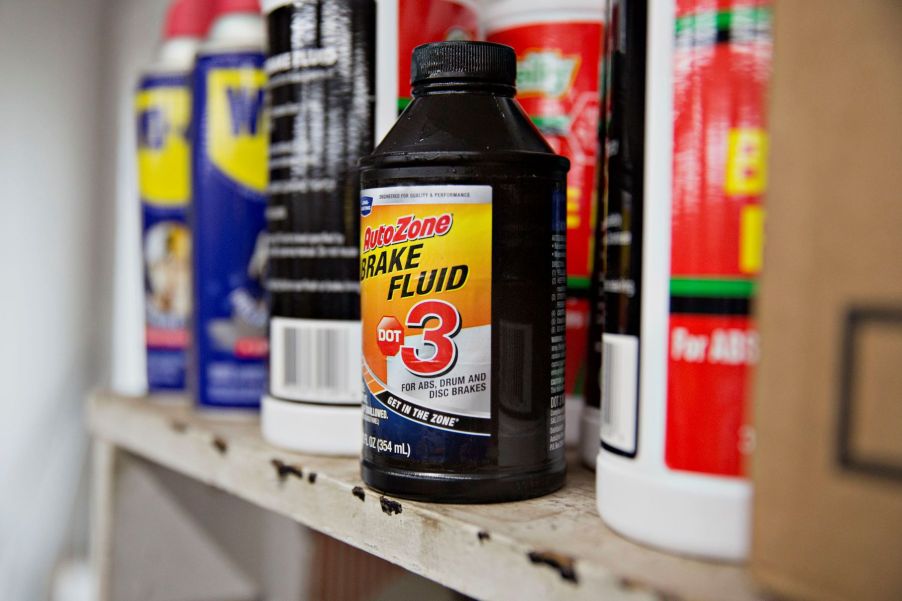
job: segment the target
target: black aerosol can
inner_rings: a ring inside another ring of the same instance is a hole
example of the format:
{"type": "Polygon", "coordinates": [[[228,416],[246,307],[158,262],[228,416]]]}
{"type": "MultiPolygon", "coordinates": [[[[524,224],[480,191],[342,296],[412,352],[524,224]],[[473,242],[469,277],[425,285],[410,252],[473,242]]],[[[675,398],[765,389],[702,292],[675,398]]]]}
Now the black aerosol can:
{"type": "Polygon", "coordinates": [[[267,2],[268,50],[265,65],[269,98],[270,148],[267,216],[269,252],[267,288],[271,299],[269,385],[262,402],[262,431],[268,442],[297,451],[321,454],[356,455],[360,449],[360,356],[359,285],[357,274],[359,229],[357,161],[373,149],[376,42],[376,5],[374,0],[271,0],[267,2]]]}
{"type": "Polygon", "coordinates": [[[361,288],[364,367],[364,441],[362,475],[368,486],[407,498],[449,502],[506,501],[538,496],[559,488],[564,483],[564,310],[566,277],[565,178],[570,163],[553,152],[515,100],[516,57],[511,47],[481,42],[446,42],[422,45],[414,51],[411,77],[413,101],[373,153],[361,160],[361,288]]]}

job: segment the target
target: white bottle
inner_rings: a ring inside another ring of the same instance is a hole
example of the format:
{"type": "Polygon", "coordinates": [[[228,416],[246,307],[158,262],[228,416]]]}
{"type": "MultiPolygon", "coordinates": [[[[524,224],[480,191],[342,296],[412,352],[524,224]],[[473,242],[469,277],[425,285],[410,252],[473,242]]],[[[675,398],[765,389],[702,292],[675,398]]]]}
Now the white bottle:
{"type": "Polygon", "coordinates": [[[600,437],[602,446],[597,460],[597,502],[600,515],[614,531],[657,548],[713,559],[742,561],[749,551],[751,484],[745,471],[754,440],[749,422],[749,383],[757,356],[757,333],[750,313],[761,262],[761,202],[766,143],[764,111],[770,52],[769,11],[755,12],[749,21],[691,18],[685,15],[711,15],[704,2],[615,2],[616,23],[612,23],[614,94],[608,130],[607,185],[605,228],[607,277],[600,437]]]}

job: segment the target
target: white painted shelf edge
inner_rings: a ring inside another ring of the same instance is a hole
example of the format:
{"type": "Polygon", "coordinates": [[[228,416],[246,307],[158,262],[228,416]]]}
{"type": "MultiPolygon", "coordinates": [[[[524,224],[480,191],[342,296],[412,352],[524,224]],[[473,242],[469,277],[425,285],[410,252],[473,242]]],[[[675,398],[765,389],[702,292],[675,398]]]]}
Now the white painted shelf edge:
{"type": "Polygon", "coordinates": [[[280,450],[261,440],[258,421],[224,421],[211,419],[192,410],[183,399],[133,398],[98,392],[89,401],[89,424],[93,435],[117,447],[198,480],[371,553],[470,596],[482,599],[700,599],[745,601],[764,598],[744,568],[677,557],[632,544],[606,528],[594,510],[594,474],[576,463],[570,463],[567,486],[552,495],[523,502],[487,505],[440,505],[389,498],[365,487],[360,480],[357,459],[311,456],[280,450]]]}

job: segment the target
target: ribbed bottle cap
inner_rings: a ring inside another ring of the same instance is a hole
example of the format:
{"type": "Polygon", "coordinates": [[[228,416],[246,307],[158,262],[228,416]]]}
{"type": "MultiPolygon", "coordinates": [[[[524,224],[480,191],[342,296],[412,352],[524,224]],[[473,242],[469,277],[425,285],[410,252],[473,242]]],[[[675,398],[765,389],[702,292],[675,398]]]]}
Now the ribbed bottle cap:
{"type": "Polygon", "coordinates": [[[446,41],[420,45],[413,50],[411,73],[411,85],[442,81],[474,81],[514,86],[516,78],[516,54],[512,48],[505,45],[487,42],[467,41],[446,41]]]}

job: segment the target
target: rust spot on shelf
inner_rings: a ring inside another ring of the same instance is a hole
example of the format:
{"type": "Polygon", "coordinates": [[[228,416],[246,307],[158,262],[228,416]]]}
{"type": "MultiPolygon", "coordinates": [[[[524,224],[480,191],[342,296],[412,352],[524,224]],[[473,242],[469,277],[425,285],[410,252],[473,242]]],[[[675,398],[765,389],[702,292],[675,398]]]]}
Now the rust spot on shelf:
{"type": "Polygon", "coordinates": [[[228,450],[228,444],[224,438],[218,436],[214,436],[212,440],[212,444],[215,449],[221,454],[226,454],[228,450]]]}
{"type": "Polygon", "coordinates": [[[182,433],[186,432],[188,428],[188,424],[183,421],[174,419],[170,421],[170,426],[174,431],[178,433],[182,433]]]}
{"type": "Polygon", "coordinates": [[[628,591],[644,591],[652,594],[660,601],[683,601],[683,597],[655,589],[651,588],[642,582],[629,577],[620,577],[617,581],[618,586],[622,589],[628,591]]]}
{"type": "Polygon", "coordinates": [[[388,498],[384,496],[380,496],[380,505],[383,512],[388,515],[394,515],[402,513],[402,505],[398,502],[394,500],[388,498]]]}
{"type": "Polygon", "coordinates": [[[365,501],[365,492],[363,488],[359,486],[352,487],[352,494],[356,497],[361,501],[365,501]]]}
{"type": "Polygon", "coordinates": [[[480,530],[477,534],[478,539],[481,544],[483,542],[491,539],[490,535],[487,531],[483,530],[480,530]]]}
{"type": "Polygon", "coordinates": [[[624,589],[631,590],[635,590],[645,588],[634,580],[630,578],[625,577],[621,577],[618,582],[619,586],[624,589]]]}
{"type": "Polygon", "coordinates": [[[540,564],[548,566],[558,571],[562,579],[575,583],[579,581],[575,570],[573,557],[562,554],[548,551],[542,552],[536,551],[532,551],[528,553],[529,560],[535,564],[540,564]]]}
{"type": "Polygon", "coordinates": [[[294,476],[303,479],[304,475],[302,469],[295,465],[288,464],[278,459],[273,458],[271,462],[276,471],[278,477],[280,481],[284,481],[289,476],[294,476]]]}
{"type": "Polygon", "coordinates": [[[310,472],[308,475],[308,482],[312,484],[316,482],[317,477],[317,473],[315,472],[310,472]]]}

